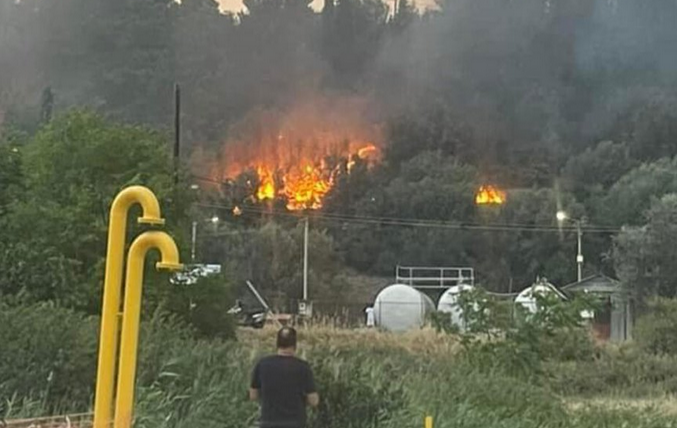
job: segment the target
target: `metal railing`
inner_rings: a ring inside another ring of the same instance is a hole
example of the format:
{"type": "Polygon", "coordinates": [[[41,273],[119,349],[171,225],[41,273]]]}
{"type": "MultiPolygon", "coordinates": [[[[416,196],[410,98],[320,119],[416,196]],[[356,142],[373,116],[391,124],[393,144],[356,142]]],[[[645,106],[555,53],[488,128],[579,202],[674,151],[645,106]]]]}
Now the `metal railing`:
{"type": "Polygon", "coordinates": [[[474,286],[474,269],[469,267],[411,267],[398,265],[396,268],[396,279],[397,283],[408,285],[418,288],[443,289],[462,284],[474,286]]]}

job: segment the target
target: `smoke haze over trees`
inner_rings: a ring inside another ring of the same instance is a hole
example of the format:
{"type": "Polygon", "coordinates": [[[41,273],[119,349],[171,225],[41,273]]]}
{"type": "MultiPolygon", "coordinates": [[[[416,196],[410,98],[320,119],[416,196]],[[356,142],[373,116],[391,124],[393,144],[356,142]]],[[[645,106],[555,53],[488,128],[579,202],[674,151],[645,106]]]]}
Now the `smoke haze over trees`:
{"type": "MultiPolygon", "coordinates": [[[[327,198],[323,212],[363,218],[398,218],[482,225],[501,224],[554,227],[556,210],[563,209],[591,227],[632,228],[617,232],[584,234],[585,274],[600,272],[615,275],[650,294],[676,295],[677,275],[663,268],[659,280],[639,274],[670,263],[660,238],[673,232],[667,219],[677,188],[674,166],[677,146],[677,3],[673,0],[441,0],[439,9],[419,14],[409,0],[400,0],[396,11],[380,0],[337,0],[315,13],[307,0],[245,0],[246,14],[222,14],[213,0],[123,0],[0,0],[0,121],[5,130],[0,155],[0,223],[13,215],[11,205],[27,168],[10,148],[60,138],[38,128],[74,107],[92,109],[113,120],[155,128],[170,134],[173,112],[173,85],[182,85],[183,158],[202,170],[228,152],[228,142],[260,112],[289,112],[302,100],[363,98],[370,112],[360,116],[366,126],[382,129],[382,154],[376,166],[356,165],[350,175],[341,176],[327,198]],[[483,183],[494,183],[508,190],[508,203],[502,207],[476,207],[473,193],[483,183]],[[647,256],[640,260],[630,254],[633,248],[647,249],[647,256]],[[644,227],[653,231],[646,236],[636,231],[644,227]]],[[[313,244],[323,248],[313,273],[326,289],[349,281],[341,275],[341,267],[362,275],[391,276],[395,264],[472,265],[488,288],[499,291],[522,288],[540,274],[560,284],[575,280],[575,236],[569,231],[542,234],[531,230],[441,229],[330,221],[318,217],[314,222],[313,244]]],[[[261,214],[255,219],[234,216],[225,208],[217,213],[228,221],[220,226],[232,234],[207,239],[201,255],[217,262],[229,261],[237,281],[247,276],[248,263],[275,246],[274,256],[286,260],[298,252],[300,237],[293,218],[261,214]],[[279,225],[265,225],[272,217],[279,225]]],[[[256,273],[262,280],[271,277],[270,291],[291,293],[299,274],[276,261],[269,271],[256,273]]],[[[252,178],[244,176],[209,197],[212,204],[226,207],[247,204],[238,192],[252,178]]],[[[73,256],[54,242],[55,258],[73,256]]],[[[195,215],[212,216],[204,209],[195,215]]]]}

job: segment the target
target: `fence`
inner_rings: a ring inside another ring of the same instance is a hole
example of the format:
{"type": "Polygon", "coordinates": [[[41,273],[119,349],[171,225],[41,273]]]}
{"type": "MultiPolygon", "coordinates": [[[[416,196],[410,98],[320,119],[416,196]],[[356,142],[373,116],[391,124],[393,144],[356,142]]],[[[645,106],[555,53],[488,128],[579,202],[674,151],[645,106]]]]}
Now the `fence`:
{"type": "Polygon", "coordinates": [[[88,428],[92,426],[92,419],[93,415],[89,413],[79,414],[57,416],[52,416],[37,418],[10,420],[0,420],[0,428],[88,428]]]}

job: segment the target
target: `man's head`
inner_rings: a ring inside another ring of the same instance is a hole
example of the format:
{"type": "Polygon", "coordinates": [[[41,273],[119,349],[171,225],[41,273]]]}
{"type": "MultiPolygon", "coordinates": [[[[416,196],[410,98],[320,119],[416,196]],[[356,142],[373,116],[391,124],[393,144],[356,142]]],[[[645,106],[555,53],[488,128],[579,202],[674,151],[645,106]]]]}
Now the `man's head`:
{"type": "Polygon", "coordinates": [[[297,333],[294,328],[285,326],[278,331],[277,336],[277,346],[278,350],[295,350],[297,345],[297,333]]]}

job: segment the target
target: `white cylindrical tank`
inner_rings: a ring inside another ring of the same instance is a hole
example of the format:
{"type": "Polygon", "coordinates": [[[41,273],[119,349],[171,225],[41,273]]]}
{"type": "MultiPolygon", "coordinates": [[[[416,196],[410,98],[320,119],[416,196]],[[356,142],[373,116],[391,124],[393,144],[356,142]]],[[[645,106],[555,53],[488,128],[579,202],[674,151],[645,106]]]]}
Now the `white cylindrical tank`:
{"type": "Polygon", "coordinates": [[[515,303],[520,305],[530,313],[536,313],[538,308],[537,301],[535,296],[538,295],[542,296],[553,295],[562,298],[561,294],[556,289],[552,284],[546,283],[537,283],[521,291],[515,299],[515,303]]]}
{"type": "Polygon", "coordinates": [[[426,295],[410,286],[401,284],[395,284],[382,289],[377,296],[374,305],[374,312],[376,325],[382,328],[393,331],[405,331],[410,329],[419,328],[423,326],[429,313],[434,312],[434,305],[431,299],[426,295]]]}
{"type": "Polygon", "coordinates": [[[465,329],[465,323],[463,319],[463,312],[458,303],[458,299],[460,294],[465,291],[469,291],[473,289],[471,285],[461,284],[449,288],[443,293],[439,300],[437,310],[441,312],[449,313],[451,317],[451,323],[461,329],[465,329]]]}

